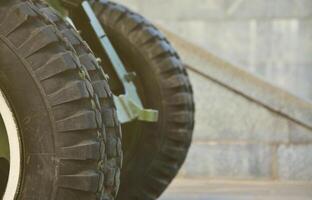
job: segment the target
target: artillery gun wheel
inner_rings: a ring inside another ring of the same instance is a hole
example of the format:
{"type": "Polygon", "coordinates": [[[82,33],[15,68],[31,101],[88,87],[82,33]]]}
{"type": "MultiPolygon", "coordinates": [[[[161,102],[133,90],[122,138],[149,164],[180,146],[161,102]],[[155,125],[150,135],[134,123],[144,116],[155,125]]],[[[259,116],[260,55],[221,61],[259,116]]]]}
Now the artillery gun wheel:
{"type": "MultiPolygon", "coordinates": [[[[121,176],[121,186],[118,195],[118,200],[153,200],[159,197],[176,175],[185,159],[191,142],[194,123],[194,106],[192,88],[185,68],[176,52],[165,37],[154,26],[141,16],[118,4],[107,1],[95,1],[92,6],[95,12],[114,46],[127,68],[128,72],[134,72],[138,75],[135,81],[140,96],[143,101],[145,108],[150,108],[160,110],[160,118],[158,123],[131,122],[122,126],[123,137],[124,165],[121,176]]],[[[89,44],[97,56],[101,57],[106,67],[110,64],[100,45],[98,40],[92,32],[87,20],[83,20],[83,11],[71,10],[71,16],[75,23],[78,29],[82,31],[82,36],[89,44]]],[[[114,93],[122,93],[122,86],[116,81],[117,77],[112,68],[103,68],[109,73],[110,77],[109,83],[114,93]]]]}
{"type": "Polygon", "coordinates": [[[120,168],[122,159],[120,136],[120,127],[116,116],[111,93],[103,73],[98,73],[100,68],[97,62],[93,62],[92,52],[76,34],[74,30],[43,2],[38,0],[9,0],[0,2],[0,113],[4,123],[1,127],[6,131],[0,131],[0,140],[4,134],[8,136],[9,155],[5,159],[10,163],[8,171],[1,160],[0,175],[1,181],[7,184],[0,192],[5,200],[22,199],[59,200],[113,200],[118,190],[120,168]],[[16,136],[15,142],[11,142],[10,136],[16,136]],[[97,85],[106,86],[98,90],[97,85]]]}

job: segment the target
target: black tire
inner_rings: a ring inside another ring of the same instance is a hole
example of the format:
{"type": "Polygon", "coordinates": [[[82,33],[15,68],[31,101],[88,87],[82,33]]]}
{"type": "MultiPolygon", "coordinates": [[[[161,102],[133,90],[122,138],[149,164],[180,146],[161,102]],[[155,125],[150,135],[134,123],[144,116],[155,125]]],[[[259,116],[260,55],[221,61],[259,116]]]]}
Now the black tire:
{"type": "MultiPolygon", "coordinates": [[[[135,122],[128,124],[122,126],[123,134],[123,148],[125,155],[124,167],[121,176],[121,186],[118,195],[118,200],[153,200],[159,197],[176,175],[186,157],[191,142],[194,123],[194,106],[192,90],[187,73],[179,57],[168,41],[157,29],[141,16],[120,5],[110,2],[104,1],[100,2],[96,1],[92,6],[105,29],[109,37],[117,51],[126,65],[129,71],[133,71],[137,73],[138,77],[136,81],[140,96],[143,100],[145,107],[160,110],[160,118],[158,123],[143,123],[135,122]]],[[[85,17],[82,10],[75,10],[71,15],[76,25],[97,56],[101,57],[103,61],[107,62],[105,66],[109,66],[108,60],[94,34],[91,30],[85,17]]],[[[122,87],[113,80],[117,79],[112,67],[103,69],[112,77],[109,83],[114,93],[122,93],[122,87]]]]}
{"type": "MultiPolygon", "coordinates": [[[[0,86],[4,91],[13,110],[19,127],[19,134],[22,144],[22,175],[17,199],[64,200],[77,200],[102,199],[113,200],[118,188],[118,175],[121,163],[120,132],[119,125],[115,116],[116,111],[112,103],[112,96],[103,75],[96,78],[88,74],[87,70],[91,67],[78,59],[87,53],[91,58],[92,53],[77,36],[74,41],[69,35],[75,35],[75,31],[56,14],[44,3],[38,0],[8,0],[0,2],[0,86]],[[99,82],[105,86],[101,91],[92,88],[99,82]],[[103,92],[108,95],[103,97],[103,92]]],[[[93,67],[99,68],[98,63],[93,63],[93,67]]]]}

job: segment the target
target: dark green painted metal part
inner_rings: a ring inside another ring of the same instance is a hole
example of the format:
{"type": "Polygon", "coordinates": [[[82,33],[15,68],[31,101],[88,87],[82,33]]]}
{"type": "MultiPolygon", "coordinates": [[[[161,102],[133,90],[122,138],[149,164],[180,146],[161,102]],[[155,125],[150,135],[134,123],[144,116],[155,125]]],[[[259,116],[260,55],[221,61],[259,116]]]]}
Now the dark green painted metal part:
{"type": "Polygon", "coordinates": [[[8,137],[5,125],[3,120],[1,116],[0,117],[0,158],[4,158],[8,160],[10,159],[10,155],[9,144],[8,137]]]}
{"type": "Polygon", "coordinates": [[[135,85],[133,81],[136,75],[134,72],[127,72],[125,67],[110,41],[102,26],[93,11],[88,1],[83,1],[82,6],[87,16],[94,31],[99,39],[99,41],[109,58],[116,72],[118,77],[122,83],[124,87],[125,91],[125,95],[115,96],[114,99],[116,105],[118,117],[121,123],[129,122],[135,119],[142,121],[154,122],[158,120],[158,111],[150,109],[144,109],[142,102],[139,96],[135,85]]]}
{"type": "Polygon", "coordinates": [[[57,10],[57,11],[63,15],[66,15],[66,11],[62,6],[61,2],[58,0],[47,0],[47,1],[50,5],[52,7],[57,10]]]}

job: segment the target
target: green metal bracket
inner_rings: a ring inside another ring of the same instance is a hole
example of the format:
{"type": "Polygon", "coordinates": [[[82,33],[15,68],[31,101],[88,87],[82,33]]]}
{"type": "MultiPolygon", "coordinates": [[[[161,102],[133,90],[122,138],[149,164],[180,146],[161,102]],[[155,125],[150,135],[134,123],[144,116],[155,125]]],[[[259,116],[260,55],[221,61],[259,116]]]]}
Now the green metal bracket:
{"type": "Polygon", "coordinates": [[[158,111],[150,109],[144,109],[142,102],[137,92],[136,87],[133,81],[137,75],[132,72],[128,73],[125,67],[109,39],[102,26],[96,16],[88,1],[83,1],[82,6],[90,22],[90,24],[95,32],[102,46],[109,58],[119,78],[123,85],[125,90],[125,94],[118,97],[115,95],[114,100],[116,105],[118,117],[121,123],[124,123],[132,121],[136,119],[143,121],[154,122],[158,121],[158,111]]]}
{"type": "Polygon", "coordinates": [[[119,119],[121,123],[124,123],[130,120],[131,121],[136,119],[142,121],[150,122],[154,122],[158,120],[158,112],[154,110],[146,109],[142,108],[141,106],[137,104],[129,98],[123,95],[119,95],[121,96],[114,96],[114,100],[117,108],[117,112],[119,119]]]}
{"type": "Polygon", "coordinates": [[[1,116],[0,114],[0,158],[6,158],[4,159],[10,160],[10,156],[9,143],[7,134],[5,125],[1,116]]]}

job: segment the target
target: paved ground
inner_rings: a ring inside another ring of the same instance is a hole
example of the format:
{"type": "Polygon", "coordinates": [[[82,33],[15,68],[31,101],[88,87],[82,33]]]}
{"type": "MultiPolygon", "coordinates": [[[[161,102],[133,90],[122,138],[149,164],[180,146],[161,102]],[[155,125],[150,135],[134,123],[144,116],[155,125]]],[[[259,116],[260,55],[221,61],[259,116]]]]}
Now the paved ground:
{"type": "Polygon", "coordinates": [[[312,183],[290,183],[268,182],[231,182],[221,181],[189,180],[176,180],[171,186],[167,192],[159,200],[312,200],[312,183]]]}

